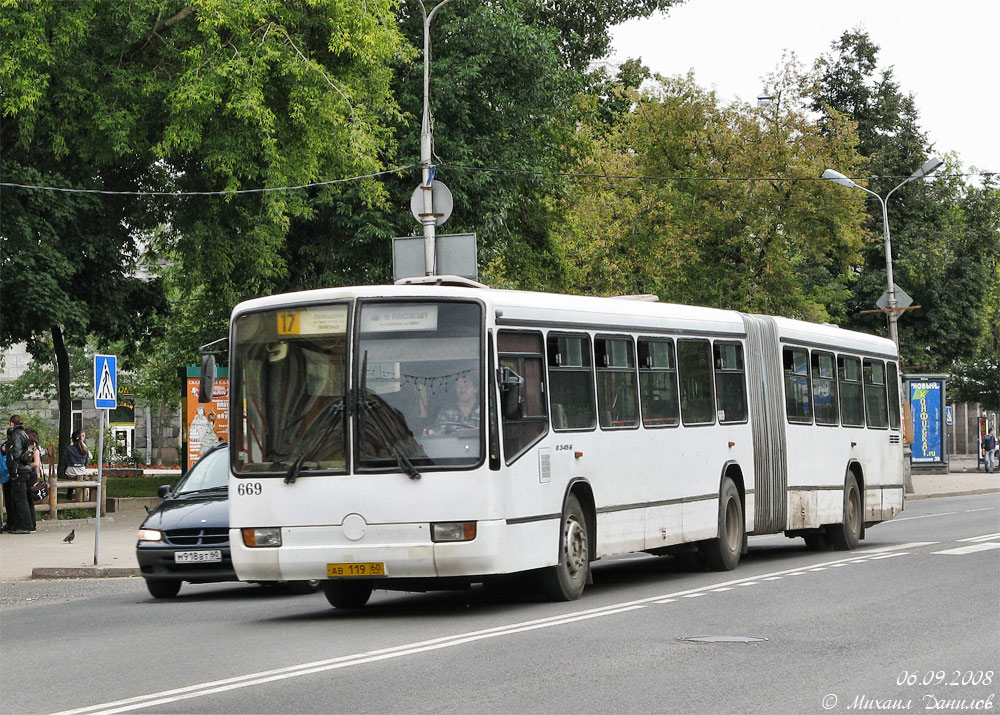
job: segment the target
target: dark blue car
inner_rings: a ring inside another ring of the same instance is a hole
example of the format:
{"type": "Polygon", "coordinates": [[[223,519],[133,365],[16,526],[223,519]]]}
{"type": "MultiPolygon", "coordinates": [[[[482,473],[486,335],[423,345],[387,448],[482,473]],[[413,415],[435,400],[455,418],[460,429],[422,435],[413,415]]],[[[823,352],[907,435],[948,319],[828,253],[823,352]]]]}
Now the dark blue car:
{"type": "MultiPolygon", "coordinates": [[[[166,485],[160,488],[161,504],[148,515],[138,532],[137,559],[150,594],[156,598],[170,598],[178,595],[182,582],[199,583],[238,581],[231,559],[228,530],[228,475],[229,449],[225,442],[206,452],[183,477],[172,491],[166,485]]],[[[318,581],[287,583],[288,590],[295,593],[308,593],[318,590],[318,581]]]]}

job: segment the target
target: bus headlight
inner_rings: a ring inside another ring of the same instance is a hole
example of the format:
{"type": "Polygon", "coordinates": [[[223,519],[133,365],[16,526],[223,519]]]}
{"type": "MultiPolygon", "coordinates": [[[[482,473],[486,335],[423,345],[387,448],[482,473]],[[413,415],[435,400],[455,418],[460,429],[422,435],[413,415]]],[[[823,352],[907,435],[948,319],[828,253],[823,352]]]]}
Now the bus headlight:
{"type": "Polygon", "coordinates": [[[449,542],[470,541],[476,539],[477,526],[476,522],[450,522],[431,524],[432,541],[437,542],[449,542]]]}
{"type": "Polygon", "coordinates": [[[163,534],[161,531],[152,529],[138,529],[138,541],[158,542],[163,541],[163,534]]]}
{"type": "Polygon", "coordinates": [[[282,543],[281,538],[281,532],[280,528],[274,527],[257,527],[255,528],[245,528],[241,529],[243,541],[246,546],[251,548],[260,547],[280,547],[282,543]]]}

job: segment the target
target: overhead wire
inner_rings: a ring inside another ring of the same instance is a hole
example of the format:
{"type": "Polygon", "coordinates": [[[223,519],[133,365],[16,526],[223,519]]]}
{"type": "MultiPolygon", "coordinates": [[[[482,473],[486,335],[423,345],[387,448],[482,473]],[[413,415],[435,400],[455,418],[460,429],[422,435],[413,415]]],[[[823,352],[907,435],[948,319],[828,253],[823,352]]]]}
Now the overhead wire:
{"type": "MultiPolygon", "coordinates": [[[[821,177],[759,176],[712,176],[617,174],[589,172],[566,172],[490,167],[477,167],[454,164],[440,163],[439,168],[476,173],[516,174],[525,176],[618,181],[660,181],[725,182],[812,182],[829,181],[821,177]]],[[[186,197],[190,196],[227,196],[301,190],[401,173],[420,166],[414,163],[368,174],[297,185],[243,189],[206,191],[107,190],[25,184],[12,182],[0,182],[0,186],[27,190],[106,195],[186,197]]],[[[995,177],[997,172],[986,171],[946,174],[940,174],[935,178],[995,177]]],[[[908,177],[885,175],[884,176],[848,177],[858,181],[869,181],[881,179],[900,180],[908,177]]]]}

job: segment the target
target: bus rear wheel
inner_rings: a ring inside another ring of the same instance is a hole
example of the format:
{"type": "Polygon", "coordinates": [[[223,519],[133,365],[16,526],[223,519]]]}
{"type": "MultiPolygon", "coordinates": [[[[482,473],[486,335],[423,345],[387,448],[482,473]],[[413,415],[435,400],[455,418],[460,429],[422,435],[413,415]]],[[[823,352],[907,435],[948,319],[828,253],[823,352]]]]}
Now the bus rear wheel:
{"type": "Polygon", "coordinates": [[[860,492],[856,476],[851,473],[846,482],[844,494],[843,522],[830,527],[829,533],[833,546],[839,550],[854,550],[859,544],[862,528],[862,516],[863,512],[860,492]]]}
{"type": "Polygon", "coordinates": [[[360,580],[356,581],[340,580],[327,580],[322,582],[323,592],[328,601],[333,607],[341,609],[357,609],[363,607],[369,600],[373,590],[371,582],[360,580]]]}
{"type": "Polygon", "coordinates": [[[743,517],[743,511],[738,490],[730,477],[725,477],[720,492],[718,537],[704,542],[702,553],[704,559],[709,568],[716,571],[726,571],[733,570],[739,562],[743,547],[745,527],[743,517]]]}
{"type": "Polygon", "coordinates": [[[567,499],[562,518],[559,549],[559,563],[555,566],[544,569],[539,572],[538,583],[545,597],[554,601],[568,601],[578,599],[582,594],[589,577],[589,537],[585,515],[577,498],[571,494],[567,499]]]}

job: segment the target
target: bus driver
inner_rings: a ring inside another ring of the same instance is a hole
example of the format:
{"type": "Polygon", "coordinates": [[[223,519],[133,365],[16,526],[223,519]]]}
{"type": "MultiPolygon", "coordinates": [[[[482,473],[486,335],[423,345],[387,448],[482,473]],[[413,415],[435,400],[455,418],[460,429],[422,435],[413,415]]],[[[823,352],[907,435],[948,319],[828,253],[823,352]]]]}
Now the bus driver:
{"type": "Polygon", "coordinates": [[[424,435],[446,434],[454,431],[459,428],[478,428],[480,423],[479,388],[477,376],[472,372],[460,374],[455,383],[455,400],[454,404],[447,406],[440,411],[431,427],[424,430],[424,435]]]}

